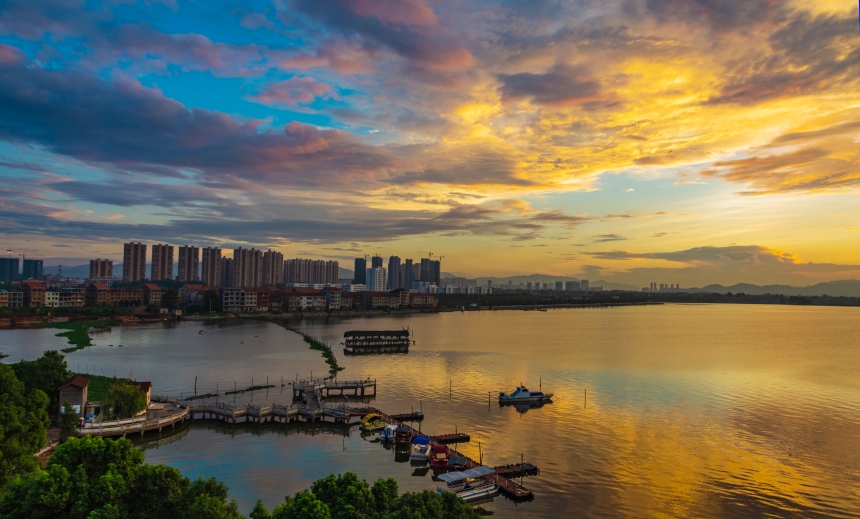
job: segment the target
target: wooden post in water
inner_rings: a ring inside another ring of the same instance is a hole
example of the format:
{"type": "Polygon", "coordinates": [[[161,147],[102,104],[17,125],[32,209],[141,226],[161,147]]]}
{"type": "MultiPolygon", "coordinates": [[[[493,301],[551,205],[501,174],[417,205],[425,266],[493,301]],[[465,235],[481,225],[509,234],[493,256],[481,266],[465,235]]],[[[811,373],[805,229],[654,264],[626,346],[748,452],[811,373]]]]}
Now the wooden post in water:
{"type": "Polygon", "coordinates": [[[449,382],[449,399],[452,399],[452,378],[449,382]]]}
{"type": "Polygon", "coordinates": [[[584,389],[584,407],[587,407],[587,389],[584,389]]]}
{"type": "Polygon", "coordinates": [[[542,391],[542,377],[539,377],[539,390],[542,391]]]}
{"type": "Polygon", "coordinates": [[[217,383],[216,384],[216,406],[218,402],[219,391],[219,387],[217,383]]]}
{"type": "Polygon", "coordinates": [[[197,385],[197,376],[195,376],[194,390],[194,394],[196,397],[197,393],[196,389],[197,385]]]}

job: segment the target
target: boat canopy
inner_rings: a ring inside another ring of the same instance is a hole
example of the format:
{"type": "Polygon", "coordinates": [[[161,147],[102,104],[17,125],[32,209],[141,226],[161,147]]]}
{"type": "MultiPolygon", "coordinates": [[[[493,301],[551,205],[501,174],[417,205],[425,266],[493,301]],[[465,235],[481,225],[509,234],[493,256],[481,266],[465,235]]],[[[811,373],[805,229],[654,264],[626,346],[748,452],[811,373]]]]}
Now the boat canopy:
{"type": "Polygon", "coordinates": [[[381,415],[375,413],[371,413],[366,415],[361,419],[360,423],[364,424],[372,420],[381,419],[381,415]]]}
{"type": "Polygon", "coordinates": [[[417,436],[412,440],[412,444],[415,445],[428,445],[430,442],[430,438],[422,436],[417,436]]]}
{"type": "Polygon", "coordinates": [[[493,468],[485,466],[479,466],[465,471],[453,472],[439,475],[438,479],[446,482],[450,484],[458,482],[490,475],[496,473],[493,468]]]}

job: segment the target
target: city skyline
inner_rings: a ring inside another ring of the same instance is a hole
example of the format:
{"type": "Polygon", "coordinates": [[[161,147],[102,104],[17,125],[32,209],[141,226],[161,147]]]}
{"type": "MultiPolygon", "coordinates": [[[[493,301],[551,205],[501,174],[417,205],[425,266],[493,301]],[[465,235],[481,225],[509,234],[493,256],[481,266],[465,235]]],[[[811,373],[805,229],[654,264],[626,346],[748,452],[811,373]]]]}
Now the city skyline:
{"type": "Polygon", "coordinates": [[[860,188],[857,5],[833,1],[722,2],[712,8],[701,2],[550,3],[411,1],[395,3],[340,0],[330,9],[302,0],[264,9],[208,9],[194,2],[107,5],[12,1],[0,16],[0,193],[0,246],[53,265],[68,259],[122,259],[124,241],[158,245],[274,250],[285,257],[337,260],[346,266],[363,254],[412,258],[444,256],[442,270],[469,277],[541,274],[604,280],[644,287],[658,279],[687,286],[736,283],[810,285],[825,281],[860,278],[860,188]]]}

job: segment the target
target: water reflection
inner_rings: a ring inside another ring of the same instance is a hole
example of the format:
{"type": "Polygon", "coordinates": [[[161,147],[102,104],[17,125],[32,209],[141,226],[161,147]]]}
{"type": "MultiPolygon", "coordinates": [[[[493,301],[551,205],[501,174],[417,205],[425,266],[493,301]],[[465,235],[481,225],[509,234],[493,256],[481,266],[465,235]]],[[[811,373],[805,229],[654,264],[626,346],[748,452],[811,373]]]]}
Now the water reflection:
{"type": "MultiPolygon", "coordinates": [[[[421,408],[427,418],[419,426],[428,434],[469,433],[473,441],[456,447],[464,454],[494,466],[525,460],[539,466],[541,475],[523,480],[537,499],[519,505],[499,496],[491,504],[495,516],[687,517],[852,517],[860,510],[860,380],[859,311],[852,308],[668,305],[660,307],[534,312],[480,312],[401,317],[305,320],[301,327],[336,344],[349,329],[397,329],[409,325],[417,342],[406,355],[338,356],[344,378],[372,377],[380,381],[373,405],[393,414],[421,408]],[[554,393],[553,404],[535,408],[500,407],[493,397],[520,384],[536,388],[542,380],[543,391],[554,393]]],[[[179,439],[145,450],[148,461],[169,463],[190,476],[217,476],[226,482],[246,513],[259,496],[269,507],[331,472],[354,471],[369,481],[396,476],[403,490],[435,489],[431,471],[424,473],[374,439],[327,424],[255,424],[230,426],[197,422],[175,434],[179,439]]],[[[153,380],[157,391],[193,391],[194,375],[207,391],[264,376],[277,381],[328,371],[320,356],[294,334],[269,323],[234,321],[208,325],[206,335],[197,335],[200,325],[147,326],[118,330],[123,348],[100,346],[72,354],[69,358],[130,371],[153,380]]],[[[246,394],[255,401],[287,403],[292,391],[246,394]]]]}

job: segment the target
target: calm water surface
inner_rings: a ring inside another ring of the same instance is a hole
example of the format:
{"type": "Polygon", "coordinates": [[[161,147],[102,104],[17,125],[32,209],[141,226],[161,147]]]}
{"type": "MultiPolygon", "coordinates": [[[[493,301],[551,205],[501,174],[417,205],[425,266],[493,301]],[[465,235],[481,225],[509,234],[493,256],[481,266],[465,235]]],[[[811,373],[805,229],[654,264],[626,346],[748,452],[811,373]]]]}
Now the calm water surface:
{"type": "MultiPolygon", "coordinates": [[[[517,461],[522,457],[540,466],[541,475],[523,480],[536,496],[533,502],[515,504],[500,496],[487,506],[498,517],[860,517],[860,310],[847,308],[712,305],[669,305],[652,307],[538,312],[481,312],[348,320],[328,319],[295,323],[312,333],[340,343],[344,330],[412,328],[416,344],[408,355],[337,357],[346,368],[340,378],[373,377],[381,382],[373,404],[392,413],[421,407],[427,416],[421,428],[428,433],[469,432],[474,440],[460,449],[492,466],[517,461]],[[556,393],[552,404],[522,412],[487,401],[501,390],[512,390],[518,383],[556,393]]],[[[228,427],[201,422],[171,434],[148,436],[141,442],[149,462],[171,464],[190,476],[215,476],[227,483],[246,514],[259,496],[270,507],[330,472],[354,471],[369,481],[381,477],[397,477],[402,490],[435,489],[430,476],[396,459],[375,440],[333,425],[275,424],[228,427]]],[[[132,372],[137,380],[152,379],[156,393],[193,393],[196,375],[199,392],[269,380],[272,384],[326,372],[325,363],[297,335],[272,324],[249,321],[224,321],[213,324],[158,324],[119,328],[95,338],[98,346],[68,355],[69,363],[107,374],[132,372]]],[[[255,401],[287,402],[279,388],[242,396],[255,401]]]]}

